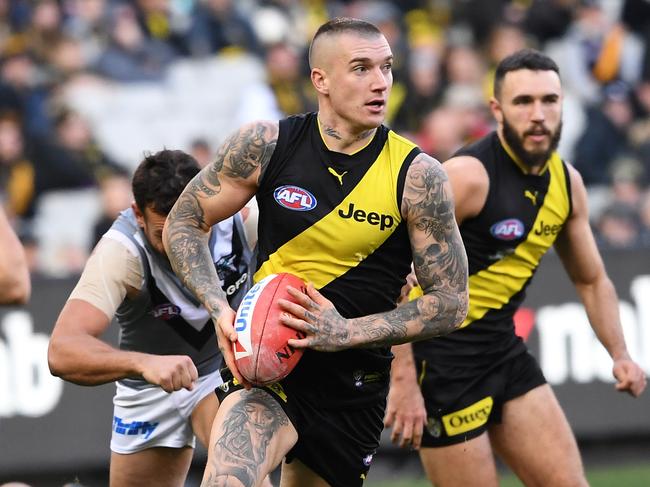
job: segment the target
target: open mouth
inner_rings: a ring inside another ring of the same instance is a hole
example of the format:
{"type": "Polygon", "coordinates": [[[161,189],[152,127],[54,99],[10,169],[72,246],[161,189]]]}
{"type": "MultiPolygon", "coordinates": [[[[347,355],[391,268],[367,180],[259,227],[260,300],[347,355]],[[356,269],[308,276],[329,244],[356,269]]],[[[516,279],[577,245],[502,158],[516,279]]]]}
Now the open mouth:
{"type": "Polygon", "coordinates": [[[366,103],[366,106],[370,108],[373,111],[381,111],[385,106],[385,101],[380,99],[375,99],[377,100],[371,100],[370,102],[366,103]]]}

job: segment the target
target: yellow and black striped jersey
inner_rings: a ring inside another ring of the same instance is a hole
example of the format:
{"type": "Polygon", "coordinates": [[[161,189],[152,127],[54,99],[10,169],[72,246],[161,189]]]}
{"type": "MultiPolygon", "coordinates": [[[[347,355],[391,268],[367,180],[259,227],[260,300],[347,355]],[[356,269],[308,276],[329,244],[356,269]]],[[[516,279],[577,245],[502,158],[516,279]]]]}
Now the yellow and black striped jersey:
{"type": "MultiPolygon", "coordinates": [[[[401,216],[400,207],[406,172],[411,161],[420,151],[416,145],[381,125],[368,145],[351,155],[330,151],[324,143],[316,113],[290,117],[281,121],[277,145],[261,180],[257,196],[259,211],[257,270],[254,276],[255,282],[272,273],[290,272],[315,285],[336,307],[344,317],[351,318],[387,311],[393,308],[410,267],[411,251],[406,225],[401,216]]],[[[330,353],[307,352],[283,385],[296,383],[325,400],[334,392],[344,404],[347,400],[356,404],[384,386],[391,360],[390,351],[365,349],[330,353]]]]}
{"type": "Polygon", "coordinates": [[[513,316],[525,297],[525,292],[543,256],[554,243],[571,213],[571,191],[568,169],[557,153],[553,153],[539,174],[531,174],[501,142],[497,134],[492,133],[455,154],[477,157],[484,165],[489,178],[489,191],[484,205],[478,216],[462,222],[460,230],[468,256],[469,270],[469,308],[467,317],[459,330],[445,337],[436,338],[418,346],[420,350],[427,349],[431,358],[435,355],[447,357],[451,360],[472,354],[502,354],[506,350],[518,353],[526,348],[514,334],[513,316]]]}

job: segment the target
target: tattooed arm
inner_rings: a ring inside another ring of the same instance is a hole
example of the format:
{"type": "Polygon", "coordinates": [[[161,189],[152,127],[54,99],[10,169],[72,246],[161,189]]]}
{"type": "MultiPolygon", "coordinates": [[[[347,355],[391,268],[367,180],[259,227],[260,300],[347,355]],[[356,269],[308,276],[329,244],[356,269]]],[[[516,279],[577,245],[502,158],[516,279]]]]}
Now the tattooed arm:
{"type": "Polygon", "coordinates": [[[260,178],[270,159],[277,142],[278,122],[255,122],[244,126],[226,140],[218,151],[215,161],[203,169],[187,186],[168,215],[163,234],[164,247],[173,269],[185,286],[193,292],[210,313],[216,325],[220,348],[235,377],[241,379],[235,367],[229,342],[237,339],[233,326],[234,314],[220,285],[208,247],[209,231],[214,224],[227,218],[242,208],[256,192],[260,178]]]}
{"type": "Polygon", "coordinates": [[[291,314],[281,317],[284,323],[307,333],[307,338],[289,341],[292,346],[330,351],[354,347],[378,347],[408,342],[446,334],[457,328],[466,317],[468,300],[467,282],[468,278],[467,259],[454,214],[454,205],[451,188],[447,176],[439,162],[425,154],[419,154],[411,164],[407,172],[401,211],[407,223],[413,256],[415,273],[424,292],[423,296],[391,311],[348,320],[341,317],[332,304],[311,285],[307,285],[307,295],[294,290],[289,292],[301,303],[297,305],[285,301],[281,302],[282,307],[291,314]]]}

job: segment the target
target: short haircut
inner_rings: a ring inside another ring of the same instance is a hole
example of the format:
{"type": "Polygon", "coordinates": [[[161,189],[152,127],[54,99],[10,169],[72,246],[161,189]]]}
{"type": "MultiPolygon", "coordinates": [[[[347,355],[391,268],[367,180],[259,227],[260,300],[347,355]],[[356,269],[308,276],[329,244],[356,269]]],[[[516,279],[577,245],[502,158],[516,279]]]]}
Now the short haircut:
{"type": "Polygon", "coordinates": [[[319,27],[312,39],[309,50],[309,61],[310,67],[313,67],[312,56],[312,51],[314,44],[318,38],[324,35],[336,35],[344,33],[351,32],[364,36],[372,37],[376,36],[383,35],[381,31],[373,23],[358,19],[346,17],[338,17],[330,20],[319,27]]]}
{"type": "Polygon", "coordinates": [[[143,212],[148,207],[162,215],[167,215],[185,187],[200,170],[197,161],[190,155],[180,150],[169,150],[165,149],[153,154],[146,155],[135,171],[132,181],[132,191],[138,208],[143,212]]]}
{"type": "Polygon", "coordinates": [[[559,75],[559,68],[553,59],[537,50],[531,49],[523,49],[512,54],[503,59],[498,65],[496,69],[494,83],[494,94],[495,98],[499,98],[503,80],[508,72],[516,71],[524,69],[536,71],[554,71],[559,75]]]}

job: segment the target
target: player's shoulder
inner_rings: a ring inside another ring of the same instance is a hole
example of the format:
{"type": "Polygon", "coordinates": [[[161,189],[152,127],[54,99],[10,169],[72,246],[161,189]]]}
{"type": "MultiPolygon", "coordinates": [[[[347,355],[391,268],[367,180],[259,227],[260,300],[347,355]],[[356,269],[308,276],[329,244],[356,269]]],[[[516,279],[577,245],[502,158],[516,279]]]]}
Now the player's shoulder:
{"type": "Polygon", "coordinates": [[[235,134],[235,138],[247,140],[252,142],[256,141],[260,142],[273,142],[277,140],[280,123],[280,121],[266,120],[256,120],[241,125],[235,134]]]}

